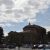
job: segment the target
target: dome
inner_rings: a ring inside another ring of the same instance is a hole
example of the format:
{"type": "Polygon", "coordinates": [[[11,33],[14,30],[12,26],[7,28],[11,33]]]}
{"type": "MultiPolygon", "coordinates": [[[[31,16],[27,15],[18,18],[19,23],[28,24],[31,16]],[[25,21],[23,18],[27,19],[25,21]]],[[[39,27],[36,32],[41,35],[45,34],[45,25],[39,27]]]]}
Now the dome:
{"type": "Polygon", "coordinates": [[[25,26],[23,29],[24,31],[28,30],[39,29],[44,29],[44,28],[40,26],[33,24],[35,25],[31,25],[29,22],[29,25],[25,26]]]}

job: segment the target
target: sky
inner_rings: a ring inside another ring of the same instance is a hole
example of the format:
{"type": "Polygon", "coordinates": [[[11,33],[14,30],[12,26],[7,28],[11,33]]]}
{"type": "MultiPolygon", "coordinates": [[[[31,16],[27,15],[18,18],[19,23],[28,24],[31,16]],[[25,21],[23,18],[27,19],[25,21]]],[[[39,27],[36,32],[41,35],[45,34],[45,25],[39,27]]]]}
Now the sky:
{"type": "Polygon", "coordinates": [[[50,30],[50,0],[0,0],[0,27],[3,27],[4,33],[5,36],[9,34],[6,34],[11,31],[17,31],[18,32],[23,31],[22,28],[27,25],[28,25],[29,22],[32,24],[40,25],[41,26],[45,28],[46,28],[47,32],[48,31],[50,30]]]}

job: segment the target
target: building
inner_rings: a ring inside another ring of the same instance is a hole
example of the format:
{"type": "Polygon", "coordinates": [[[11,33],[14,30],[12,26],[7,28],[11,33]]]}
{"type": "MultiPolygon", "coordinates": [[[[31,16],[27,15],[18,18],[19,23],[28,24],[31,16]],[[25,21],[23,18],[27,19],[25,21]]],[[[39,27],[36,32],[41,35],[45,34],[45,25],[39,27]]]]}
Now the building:
{"type": "Polygon", "coordinates": [[[9,31],[9,36],[14,36],[13,39],[16,38],[17,41],[19,41],[21,40],[23,44],[24,44],[28,43],[27,44],[31,43],[29,44],[34,43],[44,43],[46,33],[46,29],[40,26],[33,24],[35,25],[31,25],[30,22],[28,25],[23,28],[23,32],[12,32],[14,31],[10,32],[9,31]],[[17,40],[17,39],[18,39],[19,40],[17,40]]]}
{"type": "MultiPolygon", "coordinates": [[[[33,24],[35,25],[31,25],[30,23],[24,27],[22,32],[18,32],[14,31],[9,32],[7,37],[5,37],[4,41],[4,45],[0,46],[0,48],[3,47],[1,48],[6,48],[6,47],[11,48],[13,48],[17,46],[19,47],[22,46],[29,46],[30,47],[35,44],[39,44],[43,43],[41,44],[45,43],[46,30],[46,29],[38,25],[33,24]],[[5,46],[5,47],[4,47],[4,46],[5,46]]],[[[3,30],[0,31],[3,32],[3,30]]]]}

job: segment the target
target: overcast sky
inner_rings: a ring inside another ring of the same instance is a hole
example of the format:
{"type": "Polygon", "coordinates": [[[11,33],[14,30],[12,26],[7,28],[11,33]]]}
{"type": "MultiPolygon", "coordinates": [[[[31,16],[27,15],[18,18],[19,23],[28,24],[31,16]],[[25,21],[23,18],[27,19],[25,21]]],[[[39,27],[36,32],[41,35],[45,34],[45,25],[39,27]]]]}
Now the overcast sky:
{"type": "Polygon", "coordinates": [[[22,31],[22,28],[27,25],[28,25],[29,21],[32,25],[33,24],[39,25],[47,29],[47,31],[50,30],[50,0],[0,0],[0,27],[3,27],[4,31],[4,33],[6,36],[8,32],[13,31],[22,31]]]}

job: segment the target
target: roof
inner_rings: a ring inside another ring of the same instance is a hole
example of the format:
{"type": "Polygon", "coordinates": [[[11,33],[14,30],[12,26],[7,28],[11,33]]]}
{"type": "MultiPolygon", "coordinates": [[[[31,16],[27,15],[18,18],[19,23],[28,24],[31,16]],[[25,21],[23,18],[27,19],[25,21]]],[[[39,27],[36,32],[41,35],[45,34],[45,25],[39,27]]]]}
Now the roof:
{"type": "Polygon", "coordinates": [[[31,28],[42,29],[46,29],[42,27],[34,24],[35,25],[30,25],[30,24],[26,26],[23,28],[23,30],[31,28]]]}

